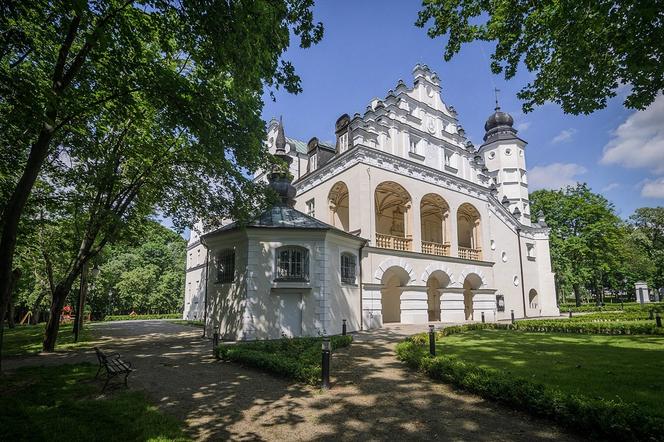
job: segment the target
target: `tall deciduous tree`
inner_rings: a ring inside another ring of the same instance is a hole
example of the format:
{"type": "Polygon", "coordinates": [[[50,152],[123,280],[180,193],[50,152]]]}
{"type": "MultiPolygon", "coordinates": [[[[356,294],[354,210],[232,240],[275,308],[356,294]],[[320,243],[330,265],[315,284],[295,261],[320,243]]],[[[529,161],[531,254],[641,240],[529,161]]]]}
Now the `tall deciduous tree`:
{"type": "Polygon", "coordinates": [[[643,258],[647,259],[649,265],[652,271],[643,278],[648,279],[654,288],[659,288],[664,287],[664,207],[659,207],[649,208],[638,208],[629,220],[634,230],[632,234],[632,240],[636,245],[641,253],[643,258]]]}
{"type": "Polygon", "coordinates": [[[461,48],[462,44],[480,40],[496,43],[491,64],[492,71],[497,74],[503,72],[506,79],[513,78],[521,66],[534,73],[534,79],[518,93],[525,113],[548,101],[559,103],[566,113],[586,114],[605,107],[609,97],[614,97],[620,85],[629,85],[631,89],[624,103],[628,108],[645,109],[664,88],[664,3],[660,1],[636,0],[537,1],[525,0],[424,0],[416,25],[423,27],[431,23],[427,33],[432,38],[448,35],[444,56],[448,62],[461,48]]]}
{"type": "Polygon", "coordinates": [[[543,212],[547,223],[551,229],[550,246],[553,270],[556,274],[558,286],[571,287],[574,292],[577,305],[581,302],[581,289],[586,288],[601,296],[605,284],[614,272],[619,269],[626,239],[624,224],[616,214],[613,205],[601,195],[593,193],[584,183],[558,190],[539,190],[530,194],[532,213],[543,212]]]}
{"type": "Polygon", "coordinates": [[[300,45],[306,47],[322,38],[322,25],[313,23],[312,0],[283,0],[233,1],[105,0],[69,2],[41,2],[11,2],[3,4],[0,26],[0,137],[4,161],[13,161],[17,172],[2,187],[3,206],[0,243],[0,318],[5,314],[19,223],[33,186],[49,158],[51,178],[83,192],[79,205],[85,214],[79,250],[69,264],[67,274],[54,288],[54,300],[44,348],[52,351],[57,333],[57,319],[67,293],[84,264],[91,259],[133,217],[140,217],[156,206],[173,216],[177,226],[188,225],[194,217],[228,216],[231,207],[245,209],[256,190],[247,185],[239,170],[253,170],[263,164],[264,123],[260,119],[262,87],[266,86],[298,92],[301,86],[291,64],[280,59],[290,42],[291,31],[300,37],[300,45]],[[237,196],[238,190],[246,190],[245,203],[231,206],[228,195],[237,196]],[[156,183],[161,173],[165,184],[160,191],[156,183]]]}

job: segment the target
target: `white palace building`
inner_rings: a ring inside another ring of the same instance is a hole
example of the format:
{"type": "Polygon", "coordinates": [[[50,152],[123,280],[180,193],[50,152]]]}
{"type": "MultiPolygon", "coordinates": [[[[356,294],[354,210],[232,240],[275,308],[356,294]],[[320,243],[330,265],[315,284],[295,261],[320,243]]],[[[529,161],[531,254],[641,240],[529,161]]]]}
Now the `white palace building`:
{"type": "Polygon", "coordinates": [[[336,142],[333,146],[313,138],[308,143],[285,137],[282,122],[271,120],[268,131],[269,150],[289,164],[290,175],[277,170],[256,179],[268,179],[282,201],[242,227],[232,223],[199,236],[194,230],[189,241],[183,318],[205,320],[207,333],[217,330],[224,339],[270,339],[278,337],[340,333],[344,319],[349,331],[380,327],[386,323],[457,323],[509,319],[512,310],[516,318],[558,315],[549,248],[549,231],[541,215],[536,223],[531,222],[525,153],[526,142],[517,136],[512,117],[497,107],[485,123],[484,142],[478,149],[466,138],[454,108],[442,102],[440,78],[425,65],[414,66],[414,80],[412,88],[400,80],[384,99],[374,99],[363,114],[342,115],[335,124],[336,142]]]}

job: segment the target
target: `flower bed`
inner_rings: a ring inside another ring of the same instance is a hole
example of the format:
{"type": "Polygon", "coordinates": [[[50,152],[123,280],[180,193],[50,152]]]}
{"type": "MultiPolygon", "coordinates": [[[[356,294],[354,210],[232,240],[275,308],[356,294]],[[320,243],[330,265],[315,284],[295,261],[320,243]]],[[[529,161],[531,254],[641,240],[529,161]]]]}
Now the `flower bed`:
{"type": "MultiPolygon", "coordinates": [[[[279,340],[243,342],[232,344],[223,344],[217,347],[217,356],[224,360],[241,363],[246,365],[273,373],[277,375],[314,385],[318,384],[321,379],[321,350],[322,338],[306,337],[302,338],[284,338],[279,340]]],[[[353,340],[351,335],[331,337],[331,350],[349,346],[353,340]]]]}

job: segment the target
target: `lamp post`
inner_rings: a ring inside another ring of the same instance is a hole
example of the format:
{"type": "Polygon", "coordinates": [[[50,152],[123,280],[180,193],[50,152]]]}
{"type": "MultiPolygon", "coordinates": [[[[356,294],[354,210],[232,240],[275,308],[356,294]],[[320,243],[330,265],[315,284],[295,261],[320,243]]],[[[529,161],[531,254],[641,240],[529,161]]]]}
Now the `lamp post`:
{"type": "Polygon", "coordinates": [[[330,375],[330,357],[331,351],[330,338],[326,335],[324,335],[322,341],[322,389],[326,390],[330,388],[330,383],[329,379],[330,375]]]}

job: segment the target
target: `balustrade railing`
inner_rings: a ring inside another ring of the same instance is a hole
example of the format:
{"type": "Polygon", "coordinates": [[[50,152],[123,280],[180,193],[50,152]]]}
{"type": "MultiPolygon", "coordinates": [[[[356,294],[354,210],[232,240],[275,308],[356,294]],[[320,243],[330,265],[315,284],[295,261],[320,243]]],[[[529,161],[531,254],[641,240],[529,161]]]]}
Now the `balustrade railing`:
{"type": "Polygon", "coordinates": [[[426,241],[422,241],[422,253],[440,256],[450,256],[450,243],[441,243],[426,241]]]}
{"type": "Polygon", "coordinates": [[[459,246],[458,249],[458,257],[460,258],[472,260],[481,260],[482,258],[481,253],[481,249],[468,248],[459,246]]]}
{"type": "Polygon", "coordinates": [[[409,251],[412,250],[412,238],[399,237],[395,236],[376,233],[376,246],[382,248],[405,251],[409,251]]]}

